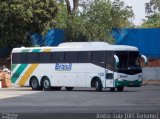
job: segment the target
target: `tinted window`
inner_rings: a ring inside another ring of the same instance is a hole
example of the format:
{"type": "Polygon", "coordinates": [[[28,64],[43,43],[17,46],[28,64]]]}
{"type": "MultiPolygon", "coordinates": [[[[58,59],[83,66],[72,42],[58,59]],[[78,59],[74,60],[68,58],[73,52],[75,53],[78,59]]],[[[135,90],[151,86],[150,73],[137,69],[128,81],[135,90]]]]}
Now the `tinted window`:
{"type": "Polygon", "coordinates": [[[93,63],[100,66],[104,67],[105,65],[105,52],[103,51],[95,51],[94,53],[93,51],[92,58],[92,63],[93,63]]]}
{"type": "Polygon", "coordinates": [[[53,58],[51,58],[53,63],[63,63],[64,61],[64,52],[53,52],[51,57],[53,58]]]}
{"type": "Polygon", "coordinates": [[[81,63],[89,63],[91,61],[91,57],[92,53],[88,51],[84,52],[78,52],[78,62],[81,63]]]}
{"type": "Polygon", "coordinates": [[[32,53],[28,52],[30,53],[27,53],[27,63],[38,63],[38,53],[30,52],[32,53]]]}
{"type": "Polygon", "coordinates": [[[15,64],[26,63],[26,53],[13,53],[12,56],[12,63],[15,64]]]}
{"type": "Polygon", "coordinates": [[[65,62],[68,63],[76,63],[77,61],[77,52],[65,52],[65,62]]]}
{"type": "Polygon", "coordinates": [[[106,67],[107,69],[111,69],[112,70],[114,65],[113,52],[111,51],[107,51],[106,54],[106,67]]]}
{"type": "Polygon", "coordinates": [[[42,52],[40,53],[39,54],[39,63],[50,63],[51,61],[51,53],[49,52],[42,52]]]}
{"type": "Polygon", "coordinates": [[[139,73],[143,72],[142,71],[141,66],[140,68],[139,57],[139,52],[135,51],[119,51],[115,52],[119,59],[119,65],[117,67],[117,71],[121,73],[132,75],[139,73]]]}
{"type": "Polygon", "coordinates": [[[113,79],[113,73],[106,73],[106,79],[113,79]]]}

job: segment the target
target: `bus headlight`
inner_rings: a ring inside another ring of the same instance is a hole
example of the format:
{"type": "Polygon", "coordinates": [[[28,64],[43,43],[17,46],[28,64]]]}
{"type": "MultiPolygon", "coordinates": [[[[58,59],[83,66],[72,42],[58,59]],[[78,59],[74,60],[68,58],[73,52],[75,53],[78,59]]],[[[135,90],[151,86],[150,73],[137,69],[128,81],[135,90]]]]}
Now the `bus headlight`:
{"type": "Polygon", "coordinates": [[[118,79],[118,81],[121,81],[121,79],[118,79]]]}
{"type": "Polygon", "coordinates": [[[124,81],[124,79],[120,79],[122,78],[118,79],[118,81],[124,81]]]}
{"type": "Polygon", "coordinates": [[[139,78],[138,81],[143,81],[143,78],[139,78]]]}
{"type": "Polygon", "coordinates": [[[143,76],[142,75],[138,75],[138,81],[142,81],[143,80],[143,76]]]}

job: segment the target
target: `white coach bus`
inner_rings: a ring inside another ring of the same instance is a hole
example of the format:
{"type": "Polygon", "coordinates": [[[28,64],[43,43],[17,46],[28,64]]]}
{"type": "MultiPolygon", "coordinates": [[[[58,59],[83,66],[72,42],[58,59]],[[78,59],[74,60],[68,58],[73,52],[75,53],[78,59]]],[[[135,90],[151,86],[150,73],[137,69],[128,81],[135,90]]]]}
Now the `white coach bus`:
{"type": "MultiPolygon", "coordinates": [[[[11,63],[12,71],[12,76],[11,80],[14,85],[25,86],[30,86],[34,90],[51,90],[49,89],[60,90],[63,86],[67,90],[71,90],[75,87],[94,87],[97,91],[101,91],[104,88],[110,88],[110,91],[115,91],[116,88],[118,92],[123,90],[125,86],[130,87],[140,87],[142,84],[142,70],[140,64],[140,59],[141,55],[136,47],[120,45],[110,45],[104,42],[80,42],[78,43],[74,42],[69,43],[63,43],[56,47],[36,47],[24,48],[26,47],[18,48],[14,48],[12,51],[12,59],[11,63]]],[[[146,60],[145,56],[142,57],[146,60]]]]}

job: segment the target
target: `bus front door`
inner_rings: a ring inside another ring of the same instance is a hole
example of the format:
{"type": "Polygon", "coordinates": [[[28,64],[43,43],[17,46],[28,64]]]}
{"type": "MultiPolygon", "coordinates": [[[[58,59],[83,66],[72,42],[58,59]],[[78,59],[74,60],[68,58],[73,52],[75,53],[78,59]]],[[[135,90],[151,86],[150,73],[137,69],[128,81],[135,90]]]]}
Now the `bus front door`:
{"type": "Polygon", "coordinates": [[[114,76],[113,72],[106,72],[106,87],[114,87],[114,76]]]}

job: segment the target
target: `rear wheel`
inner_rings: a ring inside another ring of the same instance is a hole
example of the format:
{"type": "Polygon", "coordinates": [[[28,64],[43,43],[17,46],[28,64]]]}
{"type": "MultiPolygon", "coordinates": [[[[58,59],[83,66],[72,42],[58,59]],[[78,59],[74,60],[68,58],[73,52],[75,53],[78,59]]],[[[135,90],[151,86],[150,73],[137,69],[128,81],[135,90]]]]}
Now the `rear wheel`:
{"type": "Polygon", "coordinates": [[[57,91],[61,90],[62,87],[52,87],[52,89],[57,91]]]}
{"type": "Polygon", "coordinates": [[[124,87],[117,87],[117,91],[120,92],[122,92],[124,89],[124,87]]]}
{"type": "Polygon", "coordinates": [[[37,78],[36,77],[32,77],[30,83],[31,88],[32,86],[32,90],[41,90],[42,88],[39,84],[39,82],[37,78]]]}
{"type": "Polygon", "coordinates": [[[42,80],[44,81],[42,82],[44,90],[51,90],[52,87],[51,86],[50,80],[46,77],[42,80]]]}
{"type": "Polygon", "coordinates": [[[74,87],[65,87],[65,89],[69,91],[73,90],[74,87]]]}
{"type": "Polygon", "coordinates": [[[98,78],[95,82],[95,87],[96,91],[102,91],[102,84],[100,80],[98,78]]]}

